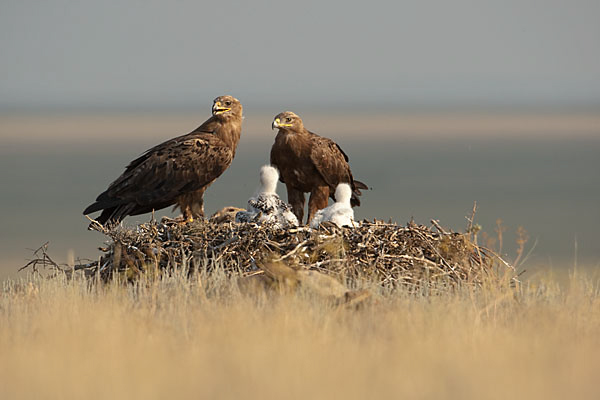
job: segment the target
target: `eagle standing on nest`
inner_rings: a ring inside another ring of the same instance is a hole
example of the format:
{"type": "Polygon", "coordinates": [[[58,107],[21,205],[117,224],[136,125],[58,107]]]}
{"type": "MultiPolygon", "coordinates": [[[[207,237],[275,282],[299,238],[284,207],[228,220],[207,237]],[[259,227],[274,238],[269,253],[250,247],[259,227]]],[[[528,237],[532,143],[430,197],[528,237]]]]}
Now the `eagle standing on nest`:
{"type": "Polygon", "coordinates": [[[107,190],[99,195],[94,203],[86,208],[82,214],[103,210],[97,220],[100,224],[117,223],[129,215],[138,215],[174,205],[182,210],[184,221],[191,222],[196,218],[204,218],[203,196],[205,191],[232,163],[240,137],[242,121],[242,106],[238,100],[231,96],[220,96],[214,100],[211,117],[191,133],[171,139],[152,148],[130,163],[123,174],[112,183],[107,190]]]}
{"type": "Polygon", "coordinates": [[[287,185],[288,200],[297,219],[302,222],[304,213],[305,193],[310,192],[307,223],[308,225],[317,211],[327,207],[329,197],[333,197],[336,188],[339,183],[348,183],[352,189],[351,206],[360,206],[360,189],[369,189],[364,183],[354,180],[348,162],[348,157],[340,147],[334,141],[320,136],[305,129],[301,118],[293,112],[287,111],[277,115],[272,124],[273,129],[278,128],[279,130],[271,150],[270,161],[280,172],[280,180],[287,185]]]}

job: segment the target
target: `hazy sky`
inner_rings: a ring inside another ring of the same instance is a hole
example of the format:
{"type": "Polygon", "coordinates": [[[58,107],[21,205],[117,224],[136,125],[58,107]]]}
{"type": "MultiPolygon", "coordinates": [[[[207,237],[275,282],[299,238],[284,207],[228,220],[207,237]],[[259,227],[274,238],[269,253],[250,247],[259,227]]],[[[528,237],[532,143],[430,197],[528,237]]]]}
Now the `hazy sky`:
{"type": "Polygon", "coordinates": [[[299,105],[321,107],[365,106],[370,107],[489,104],[494,105],[528,104],[557,105],[600,104],[600,1],[596,0],[408,1],[263,1],[148,1],[96,0],[56,1],[0,0],[0,105],[1,109],[81,107],[112,108],[183,108],[209,107],[213,97],[227,92],[256,107],[299,105]]]}

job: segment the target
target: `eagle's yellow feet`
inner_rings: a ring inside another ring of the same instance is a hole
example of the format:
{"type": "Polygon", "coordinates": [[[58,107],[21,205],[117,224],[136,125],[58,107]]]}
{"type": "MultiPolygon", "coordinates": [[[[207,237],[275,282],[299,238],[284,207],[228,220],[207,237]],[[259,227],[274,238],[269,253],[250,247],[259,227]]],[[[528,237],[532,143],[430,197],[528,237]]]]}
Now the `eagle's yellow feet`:
{"type": "Polygon", "coordinates": [[[166,223],[175,223],[180,225],[184,225],[196,221],[193,216],[186,217],[182,215],[179,216],[174,218],[172,218],[166,217],[166,216],[161,219],[161,222],[166,223]]]}

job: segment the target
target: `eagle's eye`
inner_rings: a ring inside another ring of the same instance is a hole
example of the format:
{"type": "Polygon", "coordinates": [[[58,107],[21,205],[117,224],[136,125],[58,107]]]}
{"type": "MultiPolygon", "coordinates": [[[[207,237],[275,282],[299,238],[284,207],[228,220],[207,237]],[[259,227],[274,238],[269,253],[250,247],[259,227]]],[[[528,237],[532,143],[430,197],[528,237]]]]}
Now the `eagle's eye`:
{"type": "Polygon", "coordinates": [[[291,122],[291,118],[289,117],[287,117],[286,120],[287,122],[291,122]]]}
{"type": "Polygon", "coordinates": [[[224,103],[228,106],[232,105],[231,104],[231,101],[227,101],[224,103]]]}

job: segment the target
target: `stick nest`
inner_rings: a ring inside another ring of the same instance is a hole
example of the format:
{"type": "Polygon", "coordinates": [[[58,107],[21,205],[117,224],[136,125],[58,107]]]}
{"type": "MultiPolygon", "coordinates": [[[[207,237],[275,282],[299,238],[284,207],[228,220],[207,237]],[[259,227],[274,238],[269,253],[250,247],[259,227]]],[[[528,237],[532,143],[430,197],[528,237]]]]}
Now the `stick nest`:
{"type": "Polygon", "coordinates": [[[83,270],[86,275],[100,277],[103,281],[117,276],[133,281],[144,273],[168,273],[177,269],[182,269],[191,273],[195,271],[210,271],[220,267],[229,275],[248,276],[258,273],[265,262],[283,262],[297,269],[314,270],[348,280],[366,278],[388,287],[408,286],[413,288],[443,284],[453,286],[464,284],[481,285],[487,278],[505,276],[502,272],[514,272],[511,266],[491,251],[478,245],[471,234],[451,232],[442,228],[434,220],[431,228],[411,222],[404,226],[377,220],[370,222],[365,220],[357,228],[340,228],[328,222],[316,230],[306,228],[276,229],[271,226],[246,223],[199,221],[186,224],[164,219],[160,222],[151,221],[132,228],[116,227],[108,229],[95,227],[110,238],[98,261],[77,265],[71,270],[83,270]]]}

